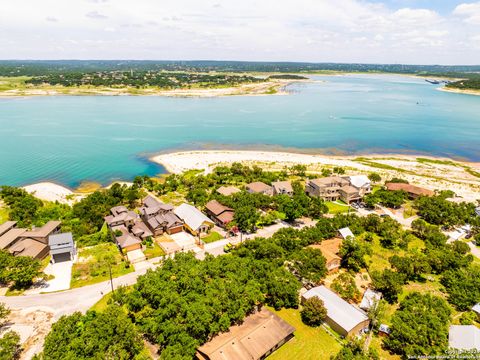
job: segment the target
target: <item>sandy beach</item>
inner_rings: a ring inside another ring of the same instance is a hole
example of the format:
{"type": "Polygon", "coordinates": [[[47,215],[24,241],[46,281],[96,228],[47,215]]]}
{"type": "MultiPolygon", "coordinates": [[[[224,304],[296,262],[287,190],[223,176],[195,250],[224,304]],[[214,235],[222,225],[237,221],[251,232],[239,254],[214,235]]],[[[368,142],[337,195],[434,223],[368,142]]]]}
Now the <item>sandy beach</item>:
{"type": "Polygon", "coordinates": [[[480,90],[469,90],[457,89],[445,87],[441,87],[436,90],[447,92],[460,94],[464,94],[471,95],[480,96],[480,90]]]}
{"type": "Polygon", "coordinates": [[[36,197],[42,200],[49,201],[53,202],[58,201],[59,203],[70,204],[74,201],[75,197],[74,192],[67,188],[63,186],[54,183],[48,182],[42,182],[23,187],[23,189],[32,194],[36,197]]]}
{"type": "Polygon", "coordinates": [[[347,156],[330,156],[283,152],[263,151],[250,151],[206,150],[204,151],[190,151],[162,154],[152,157],[151,160],[162,165],[171,173],[180,173],[187,170],[194,169],[202,170],[208,173],[215,167],[221,165],[229,165],[234,162],[239,162],[250,165],[257,165],[267,170],[280,170],[296,164],[306,165],[309,172],[320,174],[323,168],[331,168],[337,165],[345,168],[347,174],[367,174],[373,172],[379,173],[383,179],[398,177],[406,179],[411,183],[433,190],[451,190],[467,201],[475,201],[480,198],[480,178],[470,172],[480,172],[480,163],[465,163],[447,159],[429,158],[433,162],[418,161],[418,156],[408,155],[370,155],[361,157],[347,156]]]}

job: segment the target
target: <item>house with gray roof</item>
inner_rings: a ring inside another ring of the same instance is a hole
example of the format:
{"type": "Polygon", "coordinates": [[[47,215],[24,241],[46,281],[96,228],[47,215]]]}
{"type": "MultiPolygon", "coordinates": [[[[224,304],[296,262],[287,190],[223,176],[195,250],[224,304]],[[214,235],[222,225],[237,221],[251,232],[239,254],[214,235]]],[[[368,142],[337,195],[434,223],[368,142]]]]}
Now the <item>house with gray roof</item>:
{"type": "Polygon", "coordinates": [[[338,230],[339,233],[342,238],[345,239],[349,238],[354,239],[355,237],[353,233],[350,229],[349,227],[345,227],[338,230]]]}
{"type": "Polygon", "coordinates": [[[285,195],[292,196],[294,192],[293,189],[292,185],[290,181],[277,181],[272,183],[273,195],[280,195],[284,194],[285,195]]]}
{"type": "Polygon", "coordinates": [[[327,316],[325,322],[335,331],[339,334],[345,337],[355,336],[367,330],[370,322],[365,312],[355,306],[348,303],[333,291],[322,285],[322,286],[315,287],[305,292],[302,296],[302,302],[313,297],[317,297],[322,300],[327,311],[327,316]]]}
{"type": "Polygon", "coordinates": [[[62,261],[73,260],[76,253],[76,249],[72,233],[68,232],[69,233],[63,233],[50,235],[48,241],[49,241],[48,246],[49,244],[51,258],[53,263],[62,261]]]}
{"type": "Polygon", "coordinates": [[[205,215],[199,210],[195,207],[189,204],[183,203],[174,210],[175,215],[183,221],[185,229],[189,231],[193,235],[197,236],[201,233],[207,233],[214,226],[214,222],[205,215]]]}

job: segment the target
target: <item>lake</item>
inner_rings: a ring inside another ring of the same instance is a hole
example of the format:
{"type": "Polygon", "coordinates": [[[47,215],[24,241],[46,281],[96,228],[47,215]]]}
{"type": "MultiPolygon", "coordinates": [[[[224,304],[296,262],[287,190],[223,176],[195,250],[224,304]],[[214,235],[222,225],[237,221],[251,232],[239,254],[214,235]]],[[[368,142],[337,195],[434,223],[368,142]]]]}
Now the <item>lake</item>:
{"type": "Polygon", "coordinates": [[[130,180],[138,174],[154,175],[166,171],[161,167],[148,161],[148,157],[155,153],[172,149],[190,149],[220,146],[254,148],[266,145],[302,149],[318,149],[318,152],[350,154],[383,153],[413,153],[460,158],[480,162],[480,97],[437,91],[438,85],[432,85],[419,78],[385,75],[350,75],[346,76],[312,76],[313,82],[292,84],[287,88],[292,94],[285,96],[236,96],[213,98],[198,98],[79,96],[61,96],[0,99],[0,152],[2,161],[0,168],[0,184],[21,185],[47,180],[73,187],[86,180],[107,184],[114,180],[130,180]]]}

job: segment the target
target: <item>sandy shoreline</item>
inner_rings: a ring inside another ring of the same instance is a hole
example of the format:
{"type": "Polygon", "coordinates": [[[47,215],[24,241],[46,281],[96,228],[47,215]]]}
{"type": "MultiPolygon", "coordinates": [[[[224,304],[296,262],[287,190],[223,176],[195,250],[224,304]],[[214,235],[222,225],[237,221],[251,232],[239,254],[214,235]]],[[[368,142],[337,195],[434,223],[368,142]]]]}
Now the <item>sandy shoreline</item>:
{"type": "Polygon", "coordinates": [[[433,190],[451,190],[467,201],[475,201],[480,198],[480,178],[473,175],[466,170],[469,169],[476,172],[480,172],[480,164],[457,161],[445,158],[438,158],[427,156],[388,154],[356,156],[332,156],[284,152],[264,151],[203,150],[205,151],[189,151],[170,153],[153,156],[150,160],[162,165],[171,173],[180,173],[187,170],[195,169],[207,172],[220,165],[229,165],[235,162],[239,162],[250,165],[257,165],[268,170],[282,170],[287,167],[297,164],[306,165],[309,172],[321,174],[322,168],[331,168],[337,166],[343,167],[348,174],[352,174],[377,172],[385,179],[396,177],[404,178],[414,184],[433,190]],[[434,162],[417,162],[418,157],[429,159],[434,162]]]}
{"type": "Polygon", "coordinates": [[[472,95],[476,96],[480,96],[480,90],[476,91],[477,90],[470,90],[456,89],[445,87],[439,87],[441,88],[437,88],[437,90],[445,92],[461,94],[472,95]]]}

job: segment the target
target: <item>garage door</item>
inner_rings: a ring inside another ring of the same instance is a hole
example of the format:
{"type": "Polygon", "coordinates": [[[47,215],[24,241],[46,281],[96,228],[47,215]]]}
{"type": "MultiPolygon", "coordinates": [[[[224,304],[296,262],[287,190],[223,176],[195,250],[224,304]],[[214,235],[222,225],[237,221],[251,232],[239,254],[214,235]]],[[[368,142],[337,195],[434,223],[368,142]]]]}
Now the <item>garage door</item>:
{"type": "Polygon", "coordinates": [[[57,254],[53,255],[53,259],[55,263],[63,262],[65,261],[69,261],[71,260],[70,255],[70,253],[60,253],[62,254],[57,254]]]}

